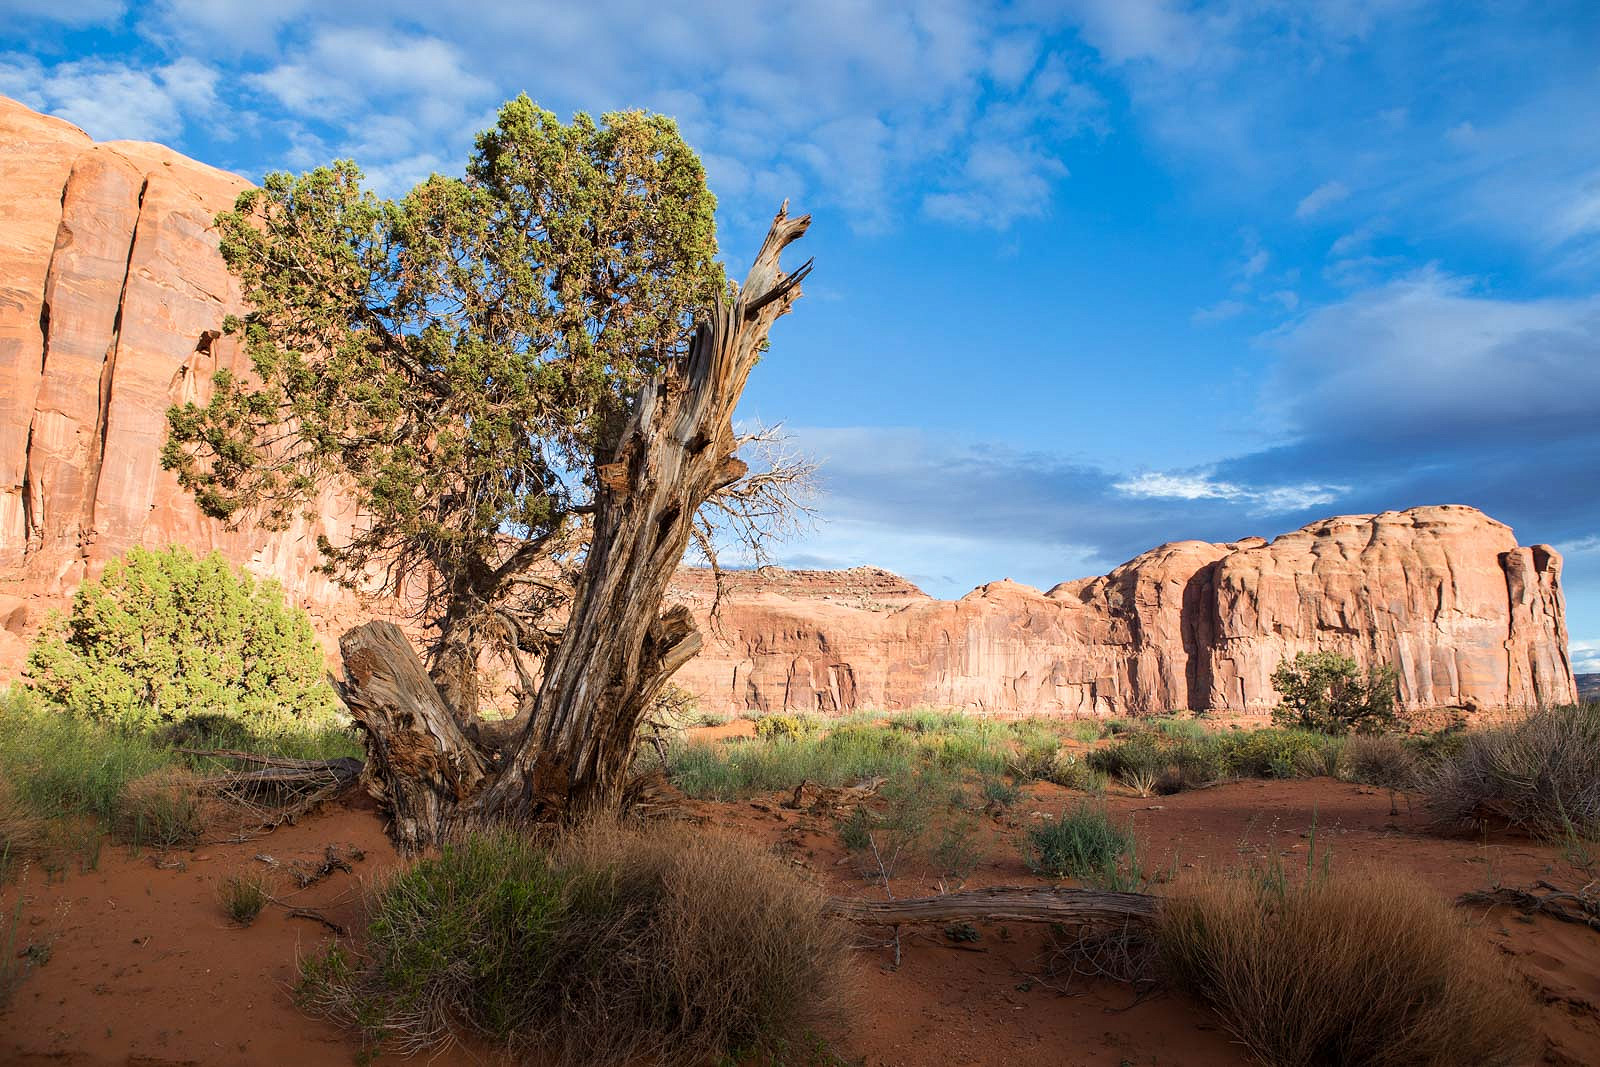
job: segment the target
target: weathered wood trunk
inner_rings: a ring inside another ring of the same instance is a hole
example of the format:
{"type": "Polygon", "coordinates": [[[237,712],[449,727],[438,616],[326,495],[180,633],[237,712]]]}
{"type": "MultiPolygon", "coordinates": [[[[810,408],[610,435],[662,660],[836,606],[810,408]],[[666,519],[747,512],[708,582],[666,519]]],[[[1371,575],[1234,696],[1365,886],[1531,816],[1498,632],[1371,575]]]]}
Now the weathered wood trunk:
{"type": "Polygon", "coordinates": [[[430,845],[454,827],[502,819],[553,819],[615,807],[622,797],[642,721],[666,680],[700,649],[701,638],[686,607],[662,609],[663,595],[690,542],[696,512],[713,494],[744,476],[746,467],[737,457],[731,417],[774,322],[791,308],[810,263],[785,276],[778,265],[781,252],[806,231],[810,216],[788,219],[785,206],[776,217],[743,287],[724,298],[698,328],[687,357],[664,369],[641,389],[611,455],[596,457],[597,493],[587,557],[561,640],[547,660],[531,716],[497,765],[471,741],[465,721],[445,704],[412,653],[376,623],[356,629],[341,642],[346,664],[345,698],[369,735],[368,783],[395,811],[394,836],[405,848],[430,845]]]}

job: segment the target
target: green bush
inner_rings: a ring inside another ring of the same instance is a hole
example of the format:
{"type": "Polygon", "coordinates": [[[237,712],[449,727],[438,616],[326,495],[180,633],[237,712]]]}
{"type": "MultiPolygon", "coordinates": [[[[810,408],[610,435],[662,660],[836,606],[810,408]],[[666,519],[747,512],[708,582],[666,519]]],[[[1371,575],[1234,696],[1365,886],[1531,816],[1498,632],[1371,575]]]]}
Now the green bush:
{"type": "Polygon", "coordinates": [[[271,731],[309,720],[332,720],[335,709],[333,694],[324,679],[324,661],[305,613],[286,605],[279,587],[235,572],[218,553],[200,559],[179,546],[163,550],[133,549],[124,560],[111,563],[99,579],[81,584],[69,615],[50,624],[30,652],[29,671],[37,691],[84,718],[124,728],[177,723],[197,714],[214,714],[236,719],[259,731],[271,731]]]}
{"type": "Polygon", "coordinates": [[[1025,862],[1036,873],[1058,878],[1094,879],[1116,873],[1119,859],[1133,852],[1134,840],[1130,831],[1113,824],[1103,807],[1080,803],[1075,809],[1063,812],[1060,817],[1030,830],[1023,850],[1025,862]]]}
{"type": "Polygon", "coordinates": [[[359,1029],[367,1041],[402,1053],[445,1043],[458,1028],[498,1042],[518,1058],[566,1064],[790,1062],[794,1050],[835,1019],[851,983],[849,933],[824,914],[824,897],[776,858],[746,841],[684,828],[590,826],[576,830],[549,851],[511,832],[471,837],[389,879],[374,895],[362,956],[337,948],[304,961],[298,995],[303,1006],[359,1029]]]}
{"type": "Polygon", "coordinates": [[[786,713],[761,716],[754,721],[755,736],[764,740],[791,739],[799,739],[816,730],[816,722],[800,715],[786,713]]]}
{"type": "Polygon", "coordinates": [[[1381,732],[1394,726],[1396,719],[1395,696],[1397,674],[1392,666],[1373,666],[1363,678],[1354,659],[1332,652],[1302,653],[1280,663],[1271,677],[1283,701],[1272,713],[1275,724],[1335,735],[1381,732]]]}

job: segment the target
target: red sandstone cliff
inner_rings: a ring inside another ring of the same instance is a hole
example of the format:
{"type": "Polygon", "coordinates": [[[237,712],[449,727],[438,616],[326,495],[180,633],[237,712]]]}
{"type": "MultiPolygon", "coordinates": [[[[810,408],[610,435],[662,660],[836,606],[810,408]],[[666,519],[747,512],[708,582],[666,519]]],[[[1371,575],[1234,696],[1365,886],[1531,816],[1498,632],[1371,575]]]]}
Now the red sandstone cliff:
{"type": "Polygon", "coordinates": [[[211,220],[248,184],[242,179],[188,159],[158,145],[130,142],[95,143],[79,129],[0,96],[0,662],[17,662],[21,637],[37,624],[40,605],[62,602],[80,580],[136,544],[184,543],[199,550],[218,549],[260,574],[276,578],[309,607],[348,605],[348,599],[316,572],[316,533],[350,521],[335,499],[324,500],[323,520],[269,536],[206,520],[158,460],[169,405],[200,395],[217,367],[240,368],[244,360],[235,341],[219,336],[224,315],[243,311],[236,287],[220,257],[211,220]]]}
{"type": "MultiPolygon", "coordinates": [[[[880,569],[737,576],[714,621],[708,575],[685,571],[676,588],[701,613],[707,648],[678,678],[711,708],[826,709],[928,705],[1103,714],[1194,708],[1258,711],[1275,703],[1268,679],[1281,657],[1324,647],[1396,663],[1407,703],[1489,707],[1573,700],[1558,557],[1549,547],[1518,548],[1509,528],[1467,507],[1439,507],[1326,520],[1267,544],[1258,538],[1226,545],[1182,541],[1152,550],[1102,577],[1065,583],[1045,593],[1011,582],[993,582],[954,602],[937,601],[880,569]]],[[[43,607],[61,605],[78,582],[135,543],[217,548],[257,573],[278,579],[319,619],[325,639],[351,620],[354,602],[314,572],[318,531],[337,537],[352,516],[330,495],[319,520],[271,536],[207,521],[158,461],[168,405],[202,394],[217,367],[241,368],[238,345],[219,335],[223,317],[243,310],[210,225],[246,182],[153,144],[92,142],[81,130],[0,97],[0,678],[14,672],[43,607]]]]}
{"type": "Polygon", "coordinates": [[[1519,548],[1509,528],[1470,507],[1441,506],[1327,519],[1268,543],[1256,538],[1231,544],[1180,542],[1157,547],[1101,577],[1064,583],[1045,593],[1011,581],[989,583],[957,601],[936,601],[882,571],[780,572],[772,583],[744,575],[725,593],[715,620],[705,619],[711,600],[703,579],[682,589],[708,633],[706,649],[679,674],[679,683],[701,695],[705,707],[721,710],[832,710],[929,706],[1107,715],[1189,708],[1253,714],[1276,704],[1269,676],[1282,659],[1300,651],[1335,649],[1365,663],[1392,662],[1399,670],[1401,697],[1408,706],[1505,707],[1570,702],[1577,696],[1567,651],[1559,555],[1546,546],[1519,548]]]}

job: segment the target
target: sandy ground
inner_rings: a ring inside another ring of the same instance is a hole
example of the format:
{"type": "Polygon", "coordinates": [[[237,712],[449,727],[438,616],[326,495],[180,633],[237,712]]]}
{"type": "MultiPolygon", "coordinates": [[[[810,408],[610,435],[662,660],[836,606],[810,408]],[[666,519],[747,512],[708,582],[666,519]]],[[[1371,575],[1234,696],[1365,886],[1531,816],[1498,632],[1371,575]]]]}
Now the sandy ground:
{"type": "MultiPolygon", "coordinates": [[[[330,931],[273,906],[248,930],[229,925],[216,902],[219,882],[236,871],[263,868],[258,855],[316,866],[330,844],[354,867],[297,893],[285,877],[276,890],[285,900],[357,926],[365,887],[397,862],[372,804],[355,794],[317,816],[243,844],[216,844],[190,851],[136,856],[108,843],[97,869],[51,882],[36,868],[0,892],[7,913],[22,901],[18,946],[49,944],[50,960],[29,976],[0,1020],[0,1063],[53,1065],[290,1064],[299,1067],[354,1063],[356,1046],[332,1026],[299,1013],[288,994],[297,956],[328,944],[330,931]]],[[[865,1065],[1208,1065],[1246,1062],[1241,1052],[1203,1009],[1176,995],[1139,996],[1110,982],[1060,981],[1044,974],[1045,941],[1038,927],[984,927],[977,943],[952,944],[937,929],[902,936],[900,967],[882,941],[862,947],[863,1011],[840,1050],[865,1065]]],[[[1320,778],[1312,781],[1235,783],[1164,798],[1112,797],[1109,805],[1137,827],[1147,869],[1172,872],[1280,860],[1287,869],[1303,868],[1314,821],[1318,852],[1327,847],[1337,868],[1379,865],[1413,873],[1441,894],[1570,875],[1557,849],[1515,838],[1449,839],[1427,833],[1423,811],[1392,813],[1388,793],[1320,778]]],[[[1528,983],[1541,1001],[1542,1064],[1600,1064],[1600,934],[1493,908],[1471,912],[1473,927],[1501,950],[1506,966],[1528,983]]],[[[683,816],[762,839],[836,894],[879,895],[840,848],[831,820],[786,810],[776,795],[734,804],[685,803],[683,816]]],[[[1075,802],[1074,793],[1041,784],[1004,814],[979,816],[983,858],[967,886],[1035,882],[1022,865],[1017,844],[1033,821],[1075,802]]],[[[492,1063],[494,1057],[459,1047],[409,1062],[447,1065],[492,1063]]],[[[933,873],[909,869],[891,885],[897,897],[936,890],[933,873]]]]}

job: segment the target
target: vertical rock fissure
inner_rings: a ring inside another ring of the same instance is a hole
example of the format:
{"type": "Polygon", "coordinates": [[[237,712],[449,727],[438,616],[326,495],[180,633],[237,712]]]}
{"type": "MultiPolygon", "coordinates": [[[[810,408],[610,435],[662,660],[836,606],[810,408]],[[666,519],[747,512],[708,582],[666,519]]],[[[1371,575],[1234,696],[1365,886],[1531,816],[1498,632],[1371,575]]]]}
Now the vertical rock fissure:
{"type": "Polygon", "coordinates": [[[91,470],[85,480],[87,491],[86,523],[80,536],[79,550],[85,564],[89,563],[89,545],[96,527],[96,511],[100,496],[100,484],[109,430],[109,417],[117,358],[120,347],[122,324],[133,258],[143,220],[143,204],[149,185],[148,176],[141,184],[136,203],[134,224],[130,232],[128,247],[110,338],[101,372],[95,430],[96,445],[90,457],[91,470]]]}

